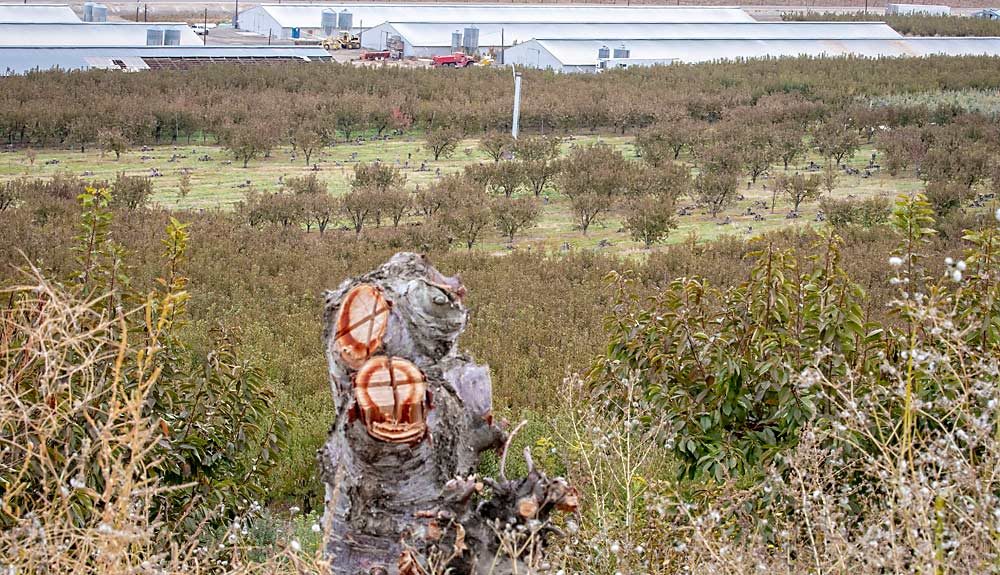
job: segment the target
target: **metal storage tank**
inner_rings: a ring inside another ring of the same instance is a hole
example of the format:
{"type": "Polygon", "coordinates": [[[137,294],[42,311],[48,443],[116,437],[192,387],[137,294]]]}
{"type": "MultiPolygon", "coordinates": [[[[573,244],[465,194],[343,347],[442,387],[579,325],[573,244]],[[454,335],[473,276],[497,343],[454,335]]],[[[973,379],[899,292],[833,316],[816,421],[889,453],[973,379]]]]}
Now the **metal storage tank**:
{"type": "Polygon", "coordinates": [[[337,26],[338,18],[335,10],[327,8],[322,11],[321,16],[321,27],[325,36],[331,36],[334,30],[337,26]]]}
{"type": "Polygon", "coordinates": [[[94,2],[85,2],[83,6],[83,21],[88,22],[93,22],[93,12],[94,2]]]}
{"type": "Polygon", "coordinates": [[[343,9],[338,15],[337,23],[337,27],[341,30],[350,31],[353,27],[353,14],[347,9],[343,9]]]}
{"type": "Polygon", "coordinates": [[[624,58],[630,58],[630,51],[626,48],[624,44],[619,47],[614,49],[613,55],[615,59],[624,58]]]}
{"type": "Polygon", "coordinates": [[[477,51],[479,47],[479,29],[474,26],[464,28],[463,35],[463,47],[470,54],[477,51]]]}
{"type": "Polygon", "coordinates": [[[164,31],[161,29],[155,29],[151,28],[147,29],[146,40],[146,46],[160,46],[164,45],[164,31]]]}
{"type": "Polygon", "coordinates": [[[611,53],[609,47],[605,46],[601,46],[598,50],[598,59],[609,59],[611,53]]]}
{"type": "Polygon", "coordinates": [[[181,31],[176,29],[168,29],[163,31],[163,45],[168,46],[181,46],[181,31]]]}
{"type": "Polygon", "coordinates": [[[459,31],[454,31],[451,36],[451,49],[452,53],[461,51],[462,47],[462,33],[459,31]]]}
{"type": "Polygon", "coordinates": [[[108,10],[106,6],[99,4],[94,4],[93,9],[92,7],[93,22],[107,22],[107,18],[108,10]]]}

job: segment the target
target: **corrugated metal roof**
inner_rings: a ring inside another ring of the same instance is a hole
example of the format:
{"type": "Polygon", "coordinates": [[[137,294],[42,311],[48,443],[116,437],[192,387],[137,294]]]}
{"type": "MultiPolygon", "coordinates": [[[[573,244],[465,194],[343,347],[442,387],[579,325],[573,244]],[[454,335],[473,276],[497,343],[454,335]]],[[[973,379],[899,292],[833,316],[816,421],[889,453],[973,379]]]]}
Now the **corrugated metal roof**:
{"type": "Polygon", "coordinates": [[[284,28],[320,28],[323,9],[333,9],[339,12],[347,8],[352,13],[354,27],[373,27],[385,22],[453,22],[458,23],[519,22],[754,22],[753,18],[741,9],[729,7],[604,6],[588,5],[430,4],[348,4],[314,4],[310,5],[264,4],[247,11],[264,10],[284,28]]]}
{"type": "MultiPolygon", "coordinates": [[[[592,39],[597,38],[638,39],[880,39],[900,38],[900,34],[884,23],[874,22],[836,22],[832,23],[804,22],[728,23],[508,23],[479,24],[479,45],[487,46],[510,46],[536,38],[557,39],[592,39]]],[[[462,31],[464,25],[441,23],[404,23],[392,22],[375,28],[362,35],[378,40],[384,32],[397,33],[413,46],[450,46],[452,32],[462,31]]],[[[362,43],[370,42],[369,38],[362,37],[362,43]]]]}
{"type": "Polygon", "coordinates": [[[900,39],[794,40],[696,40],[631,40],[618,38],[599,40],[542,39],[521,44],[506,51],[507,60],[531,63],[529,58],[515,60],[519,50],[545,49],[564,65],[586,66],[596,64],[598,49],[603,46],[617,47],[623,44],[631,51],[630,57],[638,59],[673,60],[686,63],[753,58],[811,56],[846,56],[879,57],[946,55],[1000,55],[1000,38],[937,38],[905,37],[900,39]]]}
{"type": "MultiPolygon", "coordinates": [[[[0,46],[145,46],[147,29],[154,28],[158,30],[179,30],[181,34],[181,45],[201,45],[202,41],[186,23],[124,23],[116,22],[100,23],[20,23],[16,24],[0,23],[0,46]]],[[[0,68],[4,64],[0,60],[0,68]]]]}
{"type": "Polygon", "coordinates": [[[0,75],[21,74],[37,70],[47,70],[57,68],[65,70],[108,69],[123,68],[112,61],[119,60],[130,70],[145,69],[144,58],[166,59],[177,58],[199,59],[216,58],[296,58],[308,61],[329,59],[329,52],[319,47],[265,46],[210,46],[182,47],[0,47],[0,75]]]}
{"type": "Polygon", "coordinates": [[[0,4],[0,23],[66,23],[79,22],[81,21],[69,5],[45,4],[0,4]]]}

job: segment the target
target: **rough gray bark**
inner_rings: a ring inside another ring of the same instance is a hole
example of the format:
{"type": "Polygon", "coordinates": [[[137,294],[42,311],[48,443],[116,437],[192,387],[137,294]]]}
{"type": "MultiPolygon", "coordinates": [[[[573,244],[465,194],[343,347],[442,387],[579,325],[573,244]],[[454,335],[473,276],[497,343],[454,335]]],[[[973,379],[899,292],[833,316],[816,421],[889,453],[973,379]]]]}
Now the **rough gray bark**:
{"type": "Polygon", "coordinates": [[[321,475],[326,485],[327,521],[332,527],[326,546],[335,573],[354,575],[359,573],[412,575],[427,573],[481,574],[500,573],[530,573],[530,565],[539,561],[545,541],[554,529],[547,520],[554,509],[576,510],[576,493],[561,478],[549,478],[534,469],[526,449],[530,472],[524,479],[479,479],[474,475],[482,451],[502,448],[507,437],[492,421],[491,384],[488,368],[457,352],[456,343],[468,317],[462,301],[465,291],[459,280],[443,276],[420,255],[400,252],[373,272],[343,282],[337,289],[327,293],[324,338],[336,415],[328,440],[319,453],[321,475]],[[399,370],[386,370],[385,366],[399,364],[399,370]]]}

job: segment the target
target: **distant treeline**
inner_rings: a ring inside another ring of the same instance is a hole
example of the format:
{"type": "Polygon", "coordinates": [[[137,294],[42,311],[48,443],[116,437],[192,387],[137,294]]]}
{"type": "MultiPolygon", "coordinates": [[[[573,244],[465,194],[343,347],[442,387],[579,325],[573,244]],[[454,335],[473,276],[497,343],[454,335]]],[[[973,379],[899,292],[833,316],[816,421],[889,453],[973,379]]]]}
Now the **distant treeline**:
{"type": "Polygon", "coordinates": [[[856,12],[846,13],[818,12],[796,12],[781,14],[784,21],[883,21],[900,33],[907,36],[947,36],[970,37],[993,37],[1000,36],[1000,20],[959,16],[912,15],[886,15],[875,13],[856,12]]]}
{"type": "MultiPolygon", "coordinates": [[[[0,79],[0,138],[8,144],[22,146],[106,147],[113,150],[123,139],[131,145],[178,142],[201,138],[224,140],[252,133],[283,141],[303,131],[328,141],[352,139],[364,134],[446,127],[472,134],[509,127],[512,87],[508,69],[442,70],[374,69],[332,64],[319,66],[255,67],[214,66],[190,71],[163,71],[126,74],[109,71],[37,73],[0,79]]],[[[526,70],[521,128],[546,134],[603,130],[624,133],[681,118],[714,123],[735,110],[791,99],[795,105],[766,106],[786,117],[800,115],[803,121],[834,114],[879,96],[956,90],[995,90],[1000,87],[1000,59],[988,57],[936,57],[917,59],[785,59],[675,66],[590,75],[566,75],[526,70]]],[[[880,123],[935,121],[934,114],[955,115],[953,110],[917,106],[885,108],[880,123]]]]}

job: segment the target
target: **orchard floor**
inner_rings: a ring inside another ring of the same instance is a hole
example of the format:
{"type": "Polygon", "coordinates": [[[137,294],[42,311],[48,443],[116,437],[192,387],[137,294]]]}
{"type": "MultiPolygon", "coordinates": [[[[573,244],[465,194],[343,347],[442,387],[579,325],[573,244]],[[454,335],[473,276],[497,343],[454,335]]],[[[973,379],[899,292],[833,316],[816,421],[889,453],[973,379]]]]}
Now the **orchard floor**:
{"type": "MultiPolygon", "coordinates": [[[[434,161],[419,137],[402,136],[385,141],[335,144],[316,153],[307,167],[302,155],[294,156],[288,147],[277,148],[269,157],[252,160],[246,169],[218,146],[199,143],[157,146],[144,151],[132,150],[116,161],[113,154],[102,155],[98,150],[40,149],[32,164],[25,150],[0,153],[0,181],[24,176],[45,178],[61,172],[96,180],[112,180],[119,171],[134,175],[162,174],[154,178],[154,202],[171,210],[231,209],[249,190],[274,191],[280,188],[280,179],[310,174],[314,165],[335,196],[347,191],[355,163],[379,160],[398,166],[407,177],[407,187],[427,186],[441,175],[462,170],[469,163],[491,161],[477,148],[477,139],[465,139],[450,158],[434,161]],[[180,197],[177,186],[184,169],[190,173],[192,191],[185,199],[180,197]]],[[[710,240],[723,235],[753,236],[763,232],[789,226],[808,225],[816,219],[817,203],[804,203],[796,219],[785,218],[792,208],[785,198],[778,198],[775,210],[756,208],[763,221],[746,214],[748,207],[760,201],[771,202],[770,183],[766,175],[750,186],[741,186],[742,198],[716,219],[695,209],[690,215],[678,217],[679,227],[672,232],[669,242],[681,241],[695,235],[698,240],[710,240]]],[[[586,236],[575,226],[566,198],[549,190],[539,224],[516,237],[517,249],[600,249],[629,253],[643,250],[642,243],[631,241],[613,214],[591,227],[586,236]]],[[[914,178],[894,178],[879,172],[868,178],[840,172],[833,195],[843,197],[893,196],[921,188],[921,182],[914,178]]],[[[567,138],[563,149],[600,140],[614,146],[629,158],[636,158],[633,136],[585,135],[567,138]]],[[[491,231],[476,248],[499,252],[508,249],[499,234],[491,231]]],[[[863,171],[874,150],[866,145],[850,161],[850,165],[863,171]]],[[[816,155],[800,158],[790,170],[804,170],[810,161],[823,162],[816,155]]],[[[682,198],[678,206],[693,206],[691,199],[682,198]]],[[[779,165],[772,170],[776,175],[782,169],[779,165]]]]}

